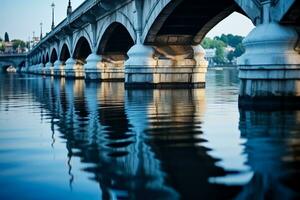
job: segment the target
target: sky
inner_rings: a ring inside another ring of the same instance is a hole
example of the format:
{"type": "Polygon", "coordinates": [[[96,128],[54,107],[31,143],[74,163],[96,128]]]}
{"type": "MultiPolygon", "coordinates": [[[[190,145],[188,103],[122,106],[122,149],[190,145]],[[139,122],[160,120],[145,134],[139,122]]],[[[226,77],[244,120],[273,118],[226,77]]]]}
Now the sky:
{"type": "MultiPolygon", "coordinates": [[[[20,39],[28,41],[29,37],[32,37],[34,31],[36,36],[40,36],[40,23],[43,22],[43,33],[49,32],[51,27],[51,6],[53,0],[0,0],[0,5],[1,9],[0,14],[0,37],[4,39],[4,33],[7,32],[9,33],[10,39],[20,39]]],[[[254,26],[249,19],[242,15],[237,13],[233,13],[228,17],[221,22],[210,31],[207,36],[212,37],[220,35],[223,33],[227,34],[230,33],[238,35],[245,36],[252,30],[254,26]]],[[[55,23],[56,25],[63,20],[66,16],[66,11],[68,0],[54,0],[55,5],[56,3],[55,12],[55,23]]],[[[72,0],[73,10],[81,4],[85,0],[72,0]]]]}

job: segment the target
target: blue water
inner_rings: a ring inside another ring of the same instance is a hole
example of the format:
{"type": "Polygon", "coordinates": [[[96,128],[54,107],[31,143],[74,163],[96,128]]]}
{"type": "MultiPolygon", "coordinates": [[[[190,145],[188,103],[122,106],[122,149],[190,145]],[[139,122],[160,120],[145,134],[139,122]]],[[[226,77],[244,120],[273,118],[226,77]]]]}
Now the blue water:
{"type": "Polygon", "coordinates": [[[0,74],[0,199],[152,199],[299,199],[300,189],[300,110],[244,110],[238,108],[238,85],[237,70],[230,70],[208,70],[206,89],[184,90],[124,90],[124,83],[86,83],[82,80],[68,80],[37,76],[12,74],[0,74]]]}

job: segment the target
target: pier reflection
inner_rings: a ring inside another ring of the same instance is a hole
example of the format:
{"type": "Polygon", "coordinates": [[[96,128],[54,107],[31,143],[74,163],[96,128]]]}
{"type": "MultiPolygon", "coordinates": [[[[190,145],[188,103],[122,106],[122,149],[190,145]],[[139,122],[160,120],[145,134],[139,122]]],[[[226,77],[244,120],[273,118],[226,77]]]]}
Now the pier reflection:
{"type": "MultiPolygon", "coordinates": [[[[5,77],[0,80],[0,84],[6,84],[8,87],[0,87],[0,108],[2,112],[11,113],[11,119],[16,118],[15,110],[19,109],[36,114],[36,118],[33,124],[39,124],[39,119],[45,126],[44,133],[37,132],[38,137],[34,134],[18,143],[14,138],[14,130],[8,132],[4,128],[1,133],[12,140],[1,140],[8,150],[0,152],[4,160],[10,158],[9,150],[24,145],[35,145],[29,141],[44,141],[50,152],[46,154],[45,147],[40,145],[34,146],[38,156],[32,157],[32,150],[24,155],[24,148],[19,149],[20,154],[16,161],[21,162],[26,154],[30,157],[26,160],[33,160],[38,163],[43,162],[44,156],[50,157],[55,153],[64,165],[59,165],[59,160],[49,159],[41,173],[48,188],[47,172],[53,170],[53,166],[65,166],[57,179],[62,182],[64,187],[76,193],[80,184],[86,190],[82,177],[89,178],[88,184],[97,187],[92,189],[93,195],[100,195],[99,199],[203,199],[294,199],[299,199],[300,171],[300,110],[250,110],[240,109],[238,114],[236,91],[236,81],[230,82],[232,74],[227,72],[223,74],[214,70],[208,77],[212,85],[206,89],[184,90],[124,90],[123,83],[104,83],[86,82],[82,80],[72,80],[56,79],[28,76],[5,77]]],[[[38,170],[26,162],[24,165],[29,172],[38,170]]],[[[31,118],[25,122],[19,121],[22,128],[31,118]]],[[[39,187],[40,183],[34,183],[33,188],[39,187]]],[[[17,175],[9,178],[15,182],[17,175]]],[[[9,127],[5,122],[1,126],[9,127]]],[[[24,174],[30,177],[32,173],[24,174]]],[[[25,130],[26,135],[31,133],[25,130]]]]}
{"type": "MultiPolygon", "coordinates": [[[[92,175],[92,179],[98,183],[103,199],[117,198],[126,199],[162,199],[199,198],[205,196],[210,199],[224,198],[229,199],[237,195],[241,187],[236,186],[228,186],[217,183],[213,184],[208,181],[210,177],[222,177],[228,173],[223,168],[216,165],[217,160],[207,153],[211,150],[202,146],[205,141],[202,137],[202,117],[205,111],[206,103],[204,89],[192,90],[125,90],[123,83],[98,83],[86,82],[82,80],[46,79],[40,79],[28,80],[28,88],[41,104],[42,120],[50,120],[54,135],[65,140],[67,152],[67,162],[70,188],[76,181],[76,177],[72,171],[72,159],[77,156],[86,166],[82,169],[92,175]],[[223,191],[219,193],[213,192],[216,190],[223,191]]],[[[55,137],[53,137],[52,145],[55,146],[55,137]]]]}
{"type": "Polygon", "coordinates": [[[251,180],[236,199],[299,199],[300,171],[300,118],[300,111],[290,110],[240,110],[240,125],[241,137],[247,139],[245,144],[245,153],[248,158],[247,164],[250,166],[254,174],[251,180]]]}

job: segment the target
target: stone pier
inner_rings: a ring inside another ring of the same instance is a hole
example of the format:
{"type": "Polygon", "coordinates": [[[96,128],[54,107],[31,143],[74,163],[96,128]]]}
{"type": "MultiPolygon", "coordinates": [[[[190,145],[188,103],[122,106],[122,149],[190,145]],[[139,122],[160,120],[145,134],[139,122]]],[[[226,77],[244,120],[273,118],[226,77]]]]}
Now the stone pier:
{"type": "Polygon", "coordinates": [[[300,100],[300,52],[296,47],[299,40],[299,35],[297,32],[295,27],[280,24],[274,20],[275,16],[272,16],[271,7],[272,6],[271,1],[266,1],[264,5],[262,23],[257,25],[255,29],[247,36],[243,42],[246,50],[245,54],[238,59],[239,70],[239,77],[241,81],[239,98],[240,106],[250,106],[254,105],[271,106],[289,106],[299,104],[300,100]]]}
{"type": "Polygon", "coordinates": [[[129,58],[125,63],[125,84],[127,88],[183,88],[194,88],[205,87],[205,76],[207,69],[208,63],[204,58],[205,53],[203,48],[199,45],[194,47],[188,46],[179,46],[155,47],[137,44],[130,49],[128,53],[129,58]]]}
{"type": "Polygon", "coordinates": [[[72,59],[74,58],[70,58],[66,61],[65,72],[65,76],[66,78],[75,79],[83,79],[85,76],[84,70],[84,66],[83,63],[78,60],[72,59]]]}

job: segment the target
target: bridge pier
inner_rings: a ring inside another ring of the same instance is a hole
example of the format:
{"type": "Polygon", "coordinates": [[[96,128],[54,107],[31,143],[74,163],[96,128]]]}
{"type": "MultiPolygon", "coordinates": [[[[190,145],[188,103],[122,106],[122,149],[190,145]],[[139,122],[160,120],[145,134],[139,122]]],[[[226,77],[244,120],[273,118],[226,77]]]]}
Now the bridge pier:
{"type": "Polygon", "coordinates": [[[38,66],[37,70],[37,74],[44,75],[45,73],[45,65],[42,63],[41,62],[38,66]]]}
{"type": "Polygon", "coordinates": [[[56,77],[64,77],[65,75],[65,65],[59,60],[57,60],[54,64],[54,68],[53,69],[55,78],[56,77]]]}
{"type": "Polygon", "coordinates": [[[125,59],[123,55],[105,55],[107,56],[103,56],[103,61],[102,59],[103,64],[102,73],[102,81],[124,81],[125,79],[125,68],[124,70],[125,59]]]}
{"type": "Polygon", "coordinates": [[[153,47],[140,44],[136,44],[128,52],[129,59],[125,63],[125,86],[128,88],[138,88],[142,87],[149,88],[192,88],[205,87],[205,76],[207,69],[208,63],[204,58],[205,53],[203,49],[200,45],[195,47],[189,46],[175,46],[153,47]],[[181,55],[177,55],[179,51],[181,55]]]}
{"type": "Polygon", "coordinates": [[[30,65],[32,66],[27,67],[27,72],[29,73],[33,73],[33,71],[35,67],[35,65],[30,65]]]}
{"type": "Polygon", "coordinates": [[[100,80],[101,78],[102,61],[102,57],[94,53],[93,53],[89,55],[86,60],[87,63],[84,66],[85,74],[85,78],[88,80],[100,80]]]}
{"type": "Polygon", "coordinates": [[[36,74],[38,74],[39,65],[37,64],[33,66],[32,67],[31,73],[36,74]]]}
{"type": "Polygon", "coordinates": [[[261,103],[265,105],[273,106],[272,102],[279,105],[287,105],[295,103],[299,103],[300,97],[300,54],[295,49],[299,37],[296,31],[293,27],[285,26],[284,26],[274,22],[259,25],[245,38],[244,43],[246,50],[245,54],[237,61],[240,68],[239,77],[241,81],[240,86],[239,100],[240,106],[246,106],[261,103]]]}
{"type": "Polygon", "coordinates": [[[45,75],[49,76],[53,76],[54,74],[54,67],[52,63],[50,62],[48,62],[45,66],[45,75]]]}
{"type": "Polygon", "coordinates": [[[85,77],[84,68],[83,64],[78,60],[72,59],[74,58],[70,58],[66,61],[65,72],[65,76],[66,78],[77,79],[83,79],[85,77]]]}
{"type": "Polygon", "coordinates": [[[92,53],[87,57],[86,62],[87,62],[84,66],[85,73],[85,77],[87,80],[110,81],[119,81],[124,80],[124,62],[123,60],[119,61],[116,61],[112,59],[108,56],[100,56],[94,53],[92,53]]]}

